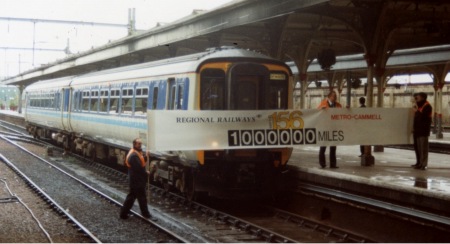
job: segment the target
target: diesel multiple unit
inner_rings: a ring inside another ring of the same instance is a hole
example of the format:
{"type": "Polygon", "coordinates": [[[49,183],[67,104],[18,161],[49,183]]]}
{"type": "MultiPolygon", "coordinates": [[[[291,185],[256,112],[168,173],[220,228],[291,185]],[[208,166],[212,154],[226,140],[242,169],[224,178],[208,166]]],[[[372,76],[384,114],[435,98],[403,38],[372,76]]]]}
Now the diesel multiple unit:
{"type": "MultiPolygon", "coordinates": [[[[154,110],[283,110],[292,108],[292,73],[286,64],[255,52],[232,48],[219,48],[196,54],[63,78],[41,81],[27,87],[25,91],[26,108],[25,116],[29,132],[37,137],[50,138],[67,149],[115,167],[124,164],[125,157],[133,139],[139,137],[146,141],[148,130],[147,111],[154,110]]],[[[175,188],[191,197],[197,192],[225,192],[235,194],[270,189],[279,173],[287,162],[292,150],[288,148],[258,149],[241,149],[237,148],[232,150],[213,150],[152,152],[151,170],[151,179],[167,188],[175,188]]]]}

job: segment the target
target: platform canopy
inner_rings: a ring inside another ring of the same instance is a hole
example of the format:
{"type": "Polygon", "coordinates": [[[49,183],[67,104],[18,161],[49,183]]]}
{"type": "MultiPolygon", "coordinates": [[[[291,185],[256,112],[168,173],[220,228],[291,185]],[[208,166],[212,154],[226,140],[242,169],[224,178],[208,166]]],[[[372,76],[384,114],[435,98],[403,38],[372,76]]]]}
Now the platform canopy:
{"type": "MultiPolygon", "coordinates": [[[[282,0],[236,0],[214,10],[206,12],[196,11],[191,15],[167,25],[159,26],[143,32],[139,32],[101,47],[65,58],[20,74],[2,81],[3,84],[26,85],[39,80],[79,74],[138,63],[199,52],[211,47],[226,46],[235,46],[255,50],[287,62],[292,60],[299,69],[299,75],[308,72],[309,66],[322,50],[331,49],[337,56],[361,54],[367,62],[373,63],[383,69],[392,53],[397,50],[443,45],[450,44],[450,1],[442,0],[429,0],[425,1],[411,0],[282,0]]],[[[444,64],[449,64],[439,56],[439,60],[430,58],[429,65],[444,64]]],[[[436,55],[432,52],[423,55],[436,55]]]]}

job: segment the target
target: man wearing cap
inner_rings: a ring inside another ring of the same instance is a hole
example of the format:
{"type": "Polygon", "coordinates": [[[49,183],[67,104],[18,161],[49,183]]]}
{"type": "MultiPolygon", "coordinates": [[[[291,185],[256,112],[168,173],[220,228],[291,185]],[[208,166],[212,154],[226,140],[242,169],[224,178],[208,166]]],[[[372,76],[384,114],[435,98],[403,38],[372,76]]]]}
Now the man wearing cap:
{"type": "Polygon", "coordinates": [[[416,164],[412,165],[415,169],[426,170],[428,162],[428,147],[432,117],[432,107],[427,100],[427,93],[422,92],[414,94],[414,98],[416,103],[413,108],[415,113],[414,116],[413,134],[414,142],[414,146],[416,157],[416,164]]]}

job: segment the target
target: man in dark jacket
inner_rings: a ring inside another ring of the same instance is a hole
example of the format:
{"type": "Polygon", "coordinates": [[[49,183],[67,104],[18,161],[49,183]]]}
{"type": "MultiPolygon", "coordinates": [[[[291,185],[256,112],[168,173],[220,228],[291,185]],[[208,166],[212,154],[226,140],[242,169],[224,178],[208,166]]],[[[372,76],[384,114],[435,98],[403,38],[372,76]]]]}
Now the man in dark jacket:
{"type": "Polygon", "coordinates": [[[430,134],[430,128],[432,120],[432,107],[427,100],[427,94],[422,92],[414,94],[414,96],[416,103],[414,107],[415,114],[414,115],[413,135],[414,141],[414,146],[416,157],[416,164],[412,165],[413,168],[424,170],[426,169],[428,162],[428,142],[430,134]]]}
{"type": "MultiPolygon", "coordinates": [[[[360,108],[364,108],[367,106],[365,105],[366,99],[363,97],[361,97],[359,98],[360,108]]],[[[364,154],[364,149],[365,151],[364,145],[360,145],[360,153],[361,153],[359,157],[362,157],[364,154]]]]}
{"type": "Polygon", "coordinates": [[[127,196],[120,213],[120,218],[125,219],[129,218],[129,212],[133,205],[135,200],[137,199],[139,204],[142,215],[146,218],[151,218],[151,216],[148,209],[146,196],[145,189],[149,172],[145,170],[146,163],[146,159],[142,151],[142,140],[138,138],[133,141],[133,148],[129,152],[126,158],[125,164],[128,168],[130,188],[130,192],[127,196]]]}

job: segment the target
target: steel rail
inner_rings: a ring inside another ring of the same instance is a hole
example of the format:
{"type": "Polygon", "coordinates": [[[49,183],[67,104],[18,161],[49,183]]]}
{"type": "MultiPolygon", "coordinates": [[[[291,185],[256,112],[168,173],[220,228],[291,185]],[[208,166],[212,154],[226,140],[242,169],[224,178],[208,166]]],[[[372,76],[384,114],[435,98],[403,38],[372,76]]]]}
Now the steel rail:
{"type": "Polygon", "coordinates": [[[154,192],[161,194],[165,193],[173,199],[179,202],[184,203],[185,206],[189,207],[208,215],[227,224],[238,228],[250,234],[254,234],[256,236],[261,238],[267,242],[286,243],[296,243],[299,242],[283,235],[277,233],[261,226],[254,224],[238,217],[233,216],[224,212],[211,208],[207,206],[194,201],[187,201],[184,197],[177,194],[171,192],[167,192],[163,189],[159,187],[152,185],[153,191],[154,192]]]}
{"type": "MultiPolygon", "coordinates": [[[[431,222],[433,226],[450,231],[450,218],[431,213],[425,212],[420,210],[414,209],[391,203],[357,195],[337,190],[327,188],[306,183],[298,183],[298,190],[303,191],[305,190],[311,192],[329,197],[341,199],[354,203],[372,207],[378,209],[380,209],[402,215],[403,216],[407,216],[409,220],[411,217],[419,219],[427,222],[431,222]]],[[[428,225],[430,224],[422,223],[424,225],[428,225]]]]}
{"type": "Polygon", "coordinates": [[[48,232],[36,216],[32,210],[28,207],[24,201],[15,194],[12,191],[9,187],[7,181],[4,179],[0,179],[5,185],[5,186],[11,197],[9,198],[15,198],[18,202],[22,204],[25,209],[30,213],[34,221],[37,223],[38,227],[39,228],[40,228],[50,243],[53,243],[53,240],[48,232]]]}
{"type": "MultiPolygon", "coordinates": [[[[101,243],[102,242],[74,217],[70,214],[63,208],[52,198],[35,183],[29,178],[19,169],[2,154],[0,154],[0,160],[2,161],[18,175],[25,181],[27,185],[35,191],[37,195],[44,199],[57,213],[66,217],[73,223],[78,226],[80,231],[86,234],[92,240],[97,243],[101,243]]],[[[1,137],[6,140],[2,135],[1,137]]]]}
{"type": "Polygon", "coordinates": [[[21,134],[25,136],[32,137],[28,135],[27,135],[22,132],[11,128],[7,126],[4,125],[6,124],[10,126],[14,126],[22,129],[26,129],[21,127],[20,127],[14,124],[1,120],[0,121],[0,125],[1,127],[16,133],[21,134]]]}
{"type": "MultiPolygon", "coordinates": [[[[1,138],[25,152],[36,158],[41,161],[51,166],[65,175],[71,178],[79,183],[90,191],[95,193],[109,202],[122,208],[122,204],[109,196],[98,190],[81,180],[67,172],[61,168],[28,150],[20,145],[5,137],[0,135],[0,139],[1,138]]],[[[168,229],[162,226],[155,222],[143,217],[142,215],[133,210],[130,211],[142,220],[150,224],[163,231],[174,238],[180,242],[184,243],[188,243],[189,241],[168,229]]]]}
{"type": "Polygon", "coordinates": [[[309,219],[299,215],[280,209],[270,206],[266,207],[269,208],[275,212],[275,216],[296,224],[300,227],[305,226],[315,230],[323,233],[329,236],[340,238],[340,241],[347,242],[351,242],[360,243],[367,242],[371,243],[376,242],[368,238],[360,236],[338,228],[329,226],[309,219]]]}
{"type": "MultiPolygon", "coordinates": [[[[201,211],[206,214],[209,214],[219,220],[220,220],[229,225],[235,226],[268,242],[289,243],[295,243],[296,241],[288,237],[278,234],[263,227],[256,225],[244,220],[206,206],[196,202],[187,202],[185,198],[170,191],[170,196],[180,201],[186,202],[188,206],[194,209],[201,211]]],[[[9,137],[0,136],[12,144],[16,146],[42,161],[50,165],[63,173],[72,177],[62,169],[55,165],[27,150],[21,146],[9,140],[9,137]]],[[[82,185],[99,194],[110,202],[121,206],[121,204],[114,199],[107,196],[95,189],[78,179],[74,178],[77,181],[82,184],[82,185]]],[[[54,146],[54,145],[34,138],[25,136],[27,138],[14,138],[13,140],[28,140],[27,142],[44,146],[42,145],[54,146]]],[[[104,170],[117,175],[125,175],[123,172],[117,171],[101,164],[96,164],[104,170]]],[[[75,154],[71,153],[71,155],[87,163],[92,163],[93,161],[75,154]]],[[[141,218],[146,221],[149,221],[133,210],[132,209],[133,214],[141,218]]],[[[161,192],[165,190],[156,186],[150,186],[154,189],[156,189],[161,192]]],[[[190,242],[181,238],[180,238],[180,242],[190,242]]],[[[150,221],[153,224],[157,224],[152,221],[150,221]]]]}

